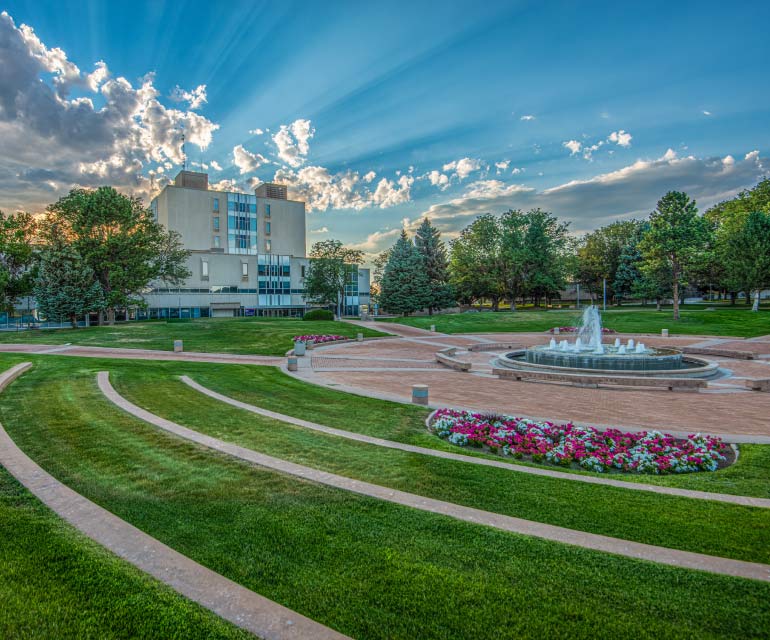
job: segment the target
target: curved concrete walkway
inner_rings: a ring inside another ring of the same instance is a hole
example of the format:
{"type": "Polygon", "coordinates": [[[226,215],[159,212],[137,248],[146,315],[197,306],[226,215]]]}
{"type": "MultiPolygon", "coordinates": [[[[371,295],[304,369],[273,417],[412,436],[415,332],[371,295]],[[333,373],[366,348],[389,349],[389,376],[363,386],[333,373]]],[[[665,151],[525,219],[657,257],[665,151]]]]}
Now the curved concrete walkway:
{"type": "Polygon", "coordinates": [[[258,407],[229,397],[204,387],[186,375],[180,377],[181,381],[197,391],[216,400],[243,410],[297,426],[372,445],[462,462],[505,469],[511,471],[546,477],[615,487],[619,488],[657,493],[695,499],[708,500],[755,507],[770,508],[770,499],[708,492],[630,482],[599,477],[573,474],[555,470],[525,466],[402,443],[326,426],[258,407]]]}
{"type": "Polygon", "coordinates": [[[448,516],[459,520],[488,526],[514,533],[532,536],[594,550],[684,568],[770,582],[770,565],[749,562],[666,548],[589,533],[494,513],[405,492],[311,468],[267,455],[206,435],[165,419],[135,405],[118,394],[110,383],[108,372],[101,371],[97,376],[98,385],[103,394],[119,408],[144,421],[179,437],[259,466],[321,484],[432,513],[448,516]]]}
{"type": "MultiPolygon", "coordinates": [[[[347,637],[258,594],[193,561],[75,492],[46,472],[20,450],[0,424],[0,463],[23,485],[55,513],[90,538],[143,571],[151,575],[180,593],[234,624],[262,638],[273,640],[343,640],[347,637]]],[[[19,376],[31,367],[31,363],[22,363],[0,374],[0,392],[19,376]]]]}

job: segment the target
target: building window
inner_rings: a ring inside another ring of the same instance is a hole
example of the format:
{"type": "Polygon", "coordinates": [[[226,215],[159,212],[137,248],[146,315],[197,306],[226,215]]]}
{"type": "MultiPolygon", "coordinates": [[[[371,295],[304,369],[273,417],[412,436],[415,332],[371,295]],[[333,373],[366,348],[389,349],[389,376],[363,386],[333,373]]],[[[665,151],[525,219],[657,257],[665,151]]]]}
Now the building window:
{"type": "Polygon", "coordinates": [[[268,236],[271,232],[271,224],[268,220],[265,224],[265,232],[268,236]]]}
{"type": "Polygon", "coordinates": [[[246,262],[242,262],[242,278],[244,279],[248,279],[248,263],[246,262]]]}
{"type": "Polygon", "coordinates": [[[215,235],[213,238],[213,244],[214,248],[220,248],[220,237],[219,235],[215,235]]]}
{"type": "Polygon", "coordinates": [[[217,232],[221,231],[220,230],[220,218],[221,217],[217,216],[213,218],[213,230],[217,232]]]}
{"type": "Polygon", "coordinates": [[[219,199],[217,198],[213,198],[212,201],[212,211],[216,213],[220,212],[219,211],[219,199]]]}
{"type": "Polygon", "coordinates": [[[266,204],[265,207],[265,217],[267,218],[271,217],[271,206],[270,204],[266,204]]]}
{"type": "Polygon", "coordinates": [[[208,279],[209,277],[209,265],[208,261],[201,261],[201,278],[204,279],[208,279]]]}
{"type": "Polygon", "coordinates": [[[305,264],[304,266],[303,264],[301,267],[301,277],[304,278],[305,278],[306,268],[305,264]]]}

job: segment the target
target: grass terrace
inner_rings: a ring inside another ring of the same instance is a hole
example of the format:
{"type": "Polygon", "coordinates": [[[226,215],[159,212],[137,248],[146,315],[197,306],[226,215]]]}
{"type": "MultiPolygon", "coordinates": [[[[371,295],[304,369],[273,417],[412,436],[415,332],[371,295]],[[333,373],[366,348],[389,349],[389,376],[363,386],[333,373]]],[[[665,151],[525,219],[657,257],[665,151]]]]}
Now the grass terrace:
{"type": "MultiPolygon", "coordinates": [[[[50,473],[90,499],[209,568],[322,623],[358,638],[509,638],[538,635],[574,637],[566,621],[590,630],[592,637],[658,637],[675,633],[691,637],[761,636],[770,624],[770,584],[712,575],[627,559],[489,529],[328,488],[250,466],[168,435],[120,411],[99,395],[93,373],[104,368],[113,370],[120,390],[147,405],[162,404],[161,395],[149,391],[163,382],[167,416],[173,418],[186,407],[183,423],[202,430],[214,407],[192,405],[172,376],[184,370],[194,377],[203,367],[38,357],[33,368],[4,392],[0,418],[15,441],[50,473]],[[29,396],[45,387],[47,402],[29,403],[29,396]]],[[[396,479],[413,489],[453,491],[469,478],[461,463],[443,473],[424,457],[383,461],[381,453],[324,442],[303,446],[302,434],[288,426],[227,410],[213,430],[266,451],[302,454],[310,461],[358,474],[367,463],[376,480],[396,479]]],[[[622,489],[611,499],[587,492],[554,509],[561,485],[548,492],[520,485],[512,473],[495,476],[498,484],[510,482],[508,502],[515,504],[520,490],[533,510],[577,513],[592,500],[598,502],[593,519],[609,519],[618,528],[655,530],[662,522],[643,522],[632,513],[639,507],[622,489]],[[631,516],[635,525],[621,524],[631,516]]],[[[684,510],[691,518],[690,500],[677,499],[672,503],[653,495],[658,510],[673,517],[670,535],[691,537],[694,546],[720,547],[705,523],[710,518],[719,524],[727,512],[707,502],[692,507],[704,510],[700,527],[691,527],[672,511],[684,510]]],[[[764,558],[753,510],[738,508],[720,535],[753,560],[764,558]]],[[[211,371],[243,380],[256,369],[216,366],[211,371]]],[[[166,635],[161,624],[146,635],[166,635]]],[[[4,615],[16,616],[17,599],[12,610],[4,606],[4,615]]],[[[3,357],[4,367],[20,359],[3,357]]]]}
{"type": "Polygon", "coordinates": [[[372,329],[358,327],[344,322],[330,321],[308,321],[284,318],[223,318],[219,319],[198,319],[187,321],[145,321],[120,323],[110,326],[73,329],[49,329],[14,331],[0,331],[0,343],[74,344],[88,346],[147,349],[173,351],[173,340],[183,339],[185,351],[280,356],[292,347],[292,337],[305,334],[333,334],[355,338],[357,333],[363,333],[365,337],[374,337],[387,335],[372,329]]]}
{"type": "MultiPolygon", "coordinates": [[[[668,328],[672,334],[753,337],[770,334],[770,307],[764,306],[758,313],[743,305],[729,306],[686,305],[681,309],[679,321],[673,321],[670,307],[664,307],[662,311],[656,311],[654,307],[609,307],[601,313],[603,326],[622,333],[646,333],[659,334],[662,328],[668,328]]],[[[493,312],[489,311],[392,318],[383,318],[388,322],[395,322],[425,329],[435,324],[437,331],[450,334],[467,333],[536,332],[546,331],[556,326],[575,326],[579,324],[581,312],[574,309],[526,310],[493,312]]]]}

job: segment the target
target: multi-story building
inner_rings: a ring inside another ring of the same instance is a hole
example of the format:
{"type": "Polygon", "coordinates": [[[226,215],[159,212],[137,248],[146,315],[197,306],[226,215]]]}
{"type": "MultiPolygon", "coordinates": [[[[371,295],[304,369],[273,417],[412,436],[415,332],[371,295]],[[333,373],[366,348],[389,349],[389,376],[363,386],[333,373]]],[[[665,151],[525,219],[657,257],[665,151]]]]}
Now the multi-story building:
{"type": "MultiPolygon", "coordinates": [[[[150,205],[157,221],[180,234],[184,247],[190,251],[188,267],[192,274],[183,285],[177,286],[155,281],[144,296],[148,307],[141,315],[152,318],[185,318],[231,316],[300,316],[308,308],[304,295],[304,275],[309,262],[306,253],[305,202],[288,200],[286,185],[266,183],[260,185],[253,194],[210,190],[207,174],[181,170],[173,183],[165,187],[150,205]]],[[[369,306],[369,269],[353,268],[345,299],[345,314],[355,315],[369,306]]]]}

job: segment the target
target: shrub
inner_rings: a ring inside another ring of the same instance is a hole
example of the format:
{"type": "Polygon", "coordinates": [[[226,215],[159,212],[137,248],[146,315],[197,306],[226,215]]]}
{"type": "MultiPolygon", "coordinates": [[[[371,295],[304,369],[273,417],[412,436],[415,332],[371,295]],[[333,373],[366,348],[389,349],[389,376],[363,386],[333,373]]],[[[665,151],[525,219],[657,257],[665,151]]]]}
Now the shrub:
{"type": "Polygon", "coordinates": [[[315,309],[305,313],[302,320],[315,321],[329,321],[334,320],[334,315],[331,311],[324,309],[315,309]]]}

